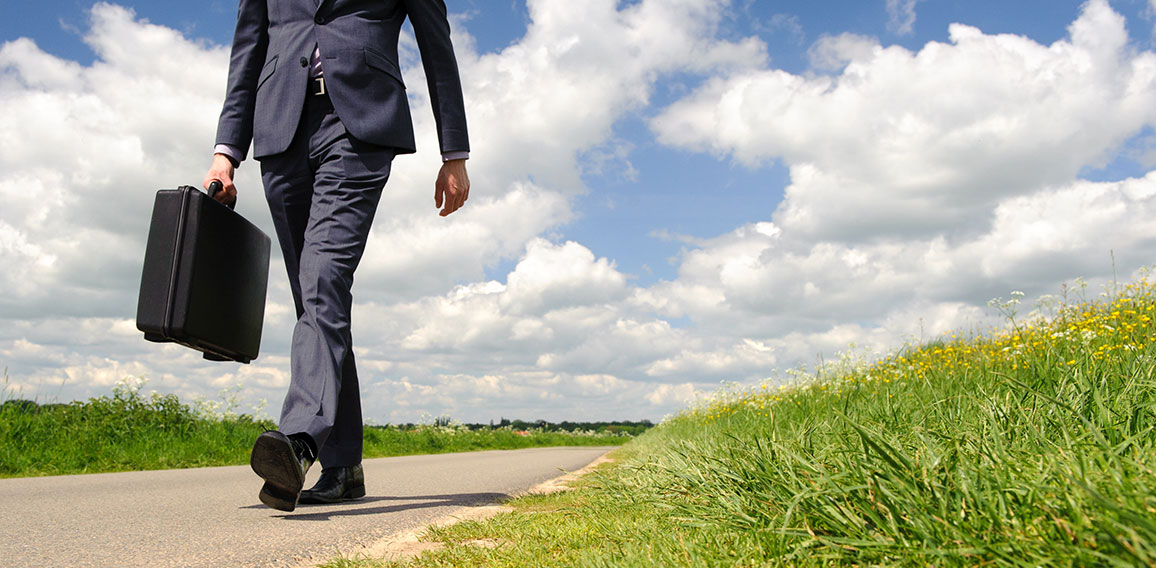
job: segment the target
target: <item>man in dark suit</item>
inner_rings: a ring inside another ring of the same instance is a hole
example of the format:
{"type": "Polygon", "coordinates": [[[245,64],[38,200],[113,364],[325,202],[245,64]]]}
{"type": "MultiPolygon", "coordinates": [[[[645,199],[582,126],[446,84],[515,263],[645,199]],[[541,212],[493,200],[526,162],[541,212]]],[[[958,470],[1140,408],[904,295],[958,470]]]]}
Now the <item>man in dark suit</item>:
{"type": "Polygon", "coordinates": [[[427,78],[443,162],[435,183],[435,203],[443,217],[464,206],[470,188],[465,163],[469,149],[462,91],[443,0],[240,0],[225,101],[219,122],[213,162],[205,178],[205,188],[216,179],[224,186],[216,197],[225,203],[236,199],[233,175],[252,141],[253,157],[260,161],[263,184],[286,265],[298,317],[291,345],[291,383],[283,405],[278,431],[265,432],[256,440],[251,457],[252,468],[265,482],[258,497],[270,507],[291,512],[298,503],[336,502],[365,495],[362,467],[362,418],[350,327],[353,274],[361,258],[380,196],[395,155],[416,152],[408,101],[398,62],[398,40],[403,21],[410,18],[427,78]],[[323,475],[312,489],[302,492],[306,470],[319,458],[323,475]]]}

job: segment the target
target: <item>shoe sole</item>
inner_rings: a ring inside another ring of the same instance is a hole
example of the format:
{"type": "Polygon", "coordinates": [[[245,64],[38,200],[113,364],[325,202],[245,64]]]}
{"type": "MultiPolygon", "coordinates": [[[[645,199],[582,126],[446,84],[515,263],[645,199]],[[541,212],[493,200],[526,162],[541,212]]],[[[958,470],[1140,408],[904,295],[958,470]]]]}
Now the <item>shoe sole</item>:
{"type": "Polygon", "coordinates": [[[298,502],[300,504],[330,504],[353,500],[361,498],[367,494],[364,485],[352,488],[343,493],[338,499],[330,499],[313,495],[308,491],[303,491],[300,496],[298,502]]]}
{"type": "Polygon", "coordinates": [[[259,494],[261,502],[274,509],[290,512],[294,510],[304,483],[304,476],[300,469],[288,438],[282,434],[267,432],[258,437],[251,455],[251,466],[254,472],[266,481],[259,494]]]}

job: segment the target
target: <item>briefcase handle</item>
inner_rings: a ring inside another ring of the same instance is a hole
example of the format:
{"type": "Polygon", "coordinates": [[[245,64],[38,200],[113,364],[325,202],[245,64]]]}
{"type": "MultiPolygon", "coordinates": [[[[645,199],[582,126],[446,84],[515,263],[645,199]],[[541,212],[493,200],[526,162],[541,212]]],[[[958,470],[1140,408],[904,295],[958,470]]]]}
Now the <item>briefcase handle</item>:
{"type": "MultiPolygon", "coordinates": [[[[215,199],[215,195],[219,192],[223,190],[223,184],[218,180],[213,180],[210,184],[208,194],[215,199]]],[[[236,199],[231,202],[226,205],[231,209],[235,209],[236,199]]]]}

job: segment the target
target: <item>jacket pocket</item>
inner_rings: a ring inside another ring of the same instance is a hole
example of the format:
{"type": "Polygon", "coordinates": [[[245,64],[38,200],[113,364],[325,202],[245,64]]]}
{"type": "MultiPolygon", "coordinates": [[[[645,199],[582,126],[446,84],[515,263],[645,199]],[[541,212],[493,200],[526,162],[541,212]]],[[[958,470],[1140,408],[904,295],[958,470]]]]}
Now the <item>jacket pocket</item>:
{"type": "Polygon", "coordinates": [[[390,60],[385,56],[369,48],[365,48],[365,54],[366,64],[370,67],[383,72],[395,79],[404,89],[404,84],[399,67],[396,63],[390,60]]]}
{"type": "Polygon", "coordinates": [[[261,86],[271,77],[275,70],[278,56],[275,55],[268,61],[264,65],[260,73],[256,88],[256,90],[260,90],[261,86]]]}

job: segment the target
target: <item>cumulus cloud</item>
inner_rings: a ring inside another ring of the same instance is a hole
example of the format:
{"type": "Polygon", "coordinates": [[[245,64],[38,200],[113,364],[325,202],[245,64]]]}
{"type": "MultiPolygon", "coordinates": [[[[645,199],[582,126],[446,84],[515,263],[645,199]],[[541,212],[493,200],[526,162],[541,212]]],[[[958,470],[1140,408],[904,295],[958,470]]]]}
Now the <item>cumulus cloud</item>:
{"type": "Polygon", "coordinates": [[[708,148],[753,166],[778,157],[790,164],[792,182],[773,220],[787,232],[811,239],[855,241],[864,238],[973,234],[986,228],[985,214],[999,198],[1027,194],[1075,179],[1081,168],[1101,164],[1110,153],[1156,118],[1156,54],[1130,52],[1124,22],[1103,0],[1093,0],[1071,27],[1071,37],[1046,47],[1021,36],[987,35],[975,28],[957,24],[950,27],[951,44],[929,43],[916,53],[897,46],[866,48],[863,37],[820,41],[819,53],[844,54],[835,61],[850,61],[839,76],[802,76],[769,69],[715,79],[653,120],[654,130],[663,142],[683,148],[708,148]]]}
{"type": "Polygon", "coordinates": [[[988,35],[975,28],[953,24],[950,44],[929,43],[916,53],[855,35],[823,38],[811,49],[812,61],[824,70],[840,70],[836,75],[794,75],[772,68],[715,79],[660,114],[651,125],[661,141],[685,149],[708,148],[754,166],[777,158],[786,162],[792,176],[784,198],[770,221],[742,227],[687,250],[679,260],[679,277],[639,293],[641,299],[665,317],[689,317],[698,329],[735,329],[749,338],[766,337],[784,360],[804,345],[817,348],[834,329],[847,331],[840,340],[880,345],[925,334],[912,326],[930,322],[933,335],[953,326],[981,323],[983,301],[1019,288],[1039,295],[1078,275],[1102,274],[1113,260],[1130,270],[1153,260],[1153,175],[1103,184],[1078,180],[1081,169],[1098,165],[1156,120],[1156,55],[1129,49],[1123,18],[1101,0],[1092,0],[1069,29],[1070,37],[1046,47],[1020,36],[988,35]]]}
{"type": "Polygon", "coordinates": [[[809,48],[807,54],[812,68],[821,71],[841,71],[849,64],[856,61],[867,61],[881,48],[877,41],[873,38],[851,33],[846,33],[833,36],[824,36],[809,48]]]}
{"type": "Polygon", "coordinates": [[[410,361],[396,359],[401,352],[415,364],[433,364],[451,369],[467,367],[490,374],[519,369],[583,374],[591,372],[629,374],[647,364],[652,353],[671,353],[678,349],[677,333],[662,321],[632,319],[622,310],[628,294],[625,278],[606,258],[598,259],[586,248],[574,241],[556,245],[540,239],[529,242],[523,255],[504,283],[495,281],[466,284],[443,296],[423,298],[414,302],[364,306],[369,315],[371,334],[384,342],[380,354],[404,365],[410,361]]]}
{"type": "Polygon", "coordinates": [[[899,35],[910,35],[914,30],[914,26],[916,19],[915,5],[921,0],[886,0],[886,9],[889,17],[888,26],[888,30],[899,35]]]}
{"type": "Polygon", "coordinates": [[[798,16],[780,13],[772,15],[770,19],[764,24],[756,24],[757,28],[775,34],[785,34],[793,43],[802,44],[805,39],[806,34],[802,24],[798,16]]]}

